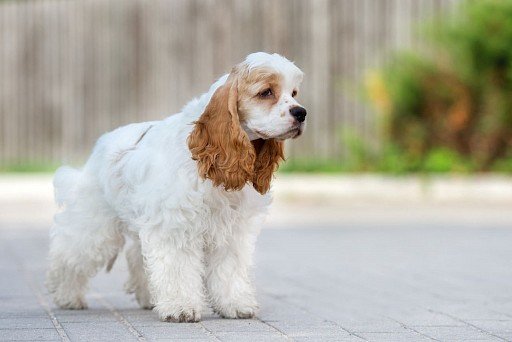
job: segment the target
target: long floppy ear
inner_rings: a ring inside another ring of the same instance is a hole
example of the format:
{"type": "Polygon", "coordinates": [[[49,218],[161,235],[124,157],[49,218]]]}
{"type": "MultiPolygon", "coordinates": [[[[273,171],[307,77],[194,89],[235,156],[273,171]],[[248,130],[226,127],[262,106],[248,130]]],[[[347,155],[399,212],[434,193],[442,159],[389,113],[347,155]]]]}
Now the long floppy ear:
{"type": "Polygon", "coordinates": [[[270,189],[270,185],[274,172],[277,170],[279,162],[284,159],[284,144],[282,141],[278,141],[274,139],[268,139],[260,142],[261,146],[257,146],[257,151],[258,151],[254,167],[254,174],[252,180],[253,186],[259,193],[264,194],[270,189]]]}
{"type": "Polygon", "coordinates": [[[224,85],[217,89],[199,120],[195,122],[195,126],[188,139],[188,146],[192,154],[192,158],[197,161],[199,174],[202,178],[211,180],[215,186],[223,185],[226,190],[240,190],[247,182],[252,180],[256,153],[247,135],[240,126],[237,104],[238,100],[238,83],[236,75],[232,73],[224,85]]]}

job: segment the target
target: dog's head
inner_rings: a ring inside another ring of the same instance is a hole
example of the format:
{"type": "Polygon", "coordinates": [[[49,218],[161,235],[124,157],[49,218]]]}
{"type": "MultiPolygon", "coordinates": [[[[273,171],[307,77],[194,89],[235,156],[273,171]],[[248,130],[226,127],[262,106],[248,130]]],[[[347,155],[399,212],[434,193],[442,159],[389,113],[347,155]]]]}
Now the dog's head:
{"type": "Polygon", "coordinates": [[[304,130],[306,111],[296,100],[303,75],[302,71],[286,58],[276,54],[260,53],[250,54],[244,61],[233,68],[225,83],[216,90],[202,115],[197,122],[188,140],[193,159],[197,161],[200,177],[211,179],[215,186],[223,185],[226,190],[240,190],[247,182],[251,182],[256,190],[263,194],[269,190],[271,178],[279,163],[284,158],[283,143],[285,139],[299,137],[304,130]],[[252,142],[247,132],[252,136],[252,142]]]}

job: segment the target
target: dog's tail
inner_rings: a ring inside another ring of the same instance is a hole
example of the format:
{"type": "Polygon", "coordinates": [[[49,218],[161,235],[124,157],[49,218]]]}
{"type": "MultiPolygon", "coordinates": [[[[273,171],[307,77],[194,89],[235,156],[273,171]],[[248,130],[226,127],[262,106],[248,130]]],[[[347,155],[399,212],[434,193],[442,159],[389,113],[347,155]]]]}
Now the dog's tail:
{"type": "Polygon", "coordinates": [[[67,166],[61,166],[56,172],[53,180],[55,201],[59,206],[63,206],[68,204],[73,201],[76,197],[76,190],[82,174],[80,170],[67,166]]]}

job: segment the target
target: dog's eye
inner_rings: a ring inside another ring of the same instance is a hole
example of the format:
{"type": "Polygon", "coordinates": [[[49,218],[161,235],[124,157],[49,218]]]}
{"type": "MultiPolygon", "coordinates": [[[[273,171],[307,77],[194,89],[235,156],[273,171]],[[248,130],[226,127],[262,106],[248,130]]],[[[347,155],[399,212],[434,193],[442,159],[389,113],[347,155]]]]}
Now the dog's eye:
{"type": "Polygon", "coordinates": [[[292,94],[290,95],[293,97],[295,97],[297,94],[297,90],[293,90],[292,94]]]}
{"type": "Polygon", "coordinates": [[[266,89],[259,93],[259,96],[263,98],[266,98],[272,96],[273,94],[272,90],[269,88],[267,89],[266,89]]]}

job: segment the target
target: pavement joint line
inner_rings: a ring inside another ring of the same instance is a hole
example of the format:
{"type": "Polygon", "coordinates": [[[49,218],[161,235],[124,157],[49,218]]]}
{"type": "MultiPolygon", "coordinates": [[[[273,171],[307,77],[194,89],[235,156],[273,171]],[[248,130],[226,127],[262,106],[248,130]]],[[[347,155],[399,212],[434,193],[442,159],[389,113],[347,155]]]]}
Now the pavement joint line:
{"type": "Polygon", "coordinates": [[[123,325],[128,329],[130,333],[136,337],[139,342],[145,342],[147,341],[143,334],[136,329],[118,310],[116,310],[114,306],[100,294],[96,291],[91,294],[95,298],[106,308],[116,317],[117,321],[123,325]]]}
{"type": "Polygon", "coordinates": [[[199,321],[198,324],[206,335],[211,337],[218,341],[221,341],[221,339],[217,336],[209,329],[204,325],[202,321],[199,321]]]}
{"type": "MultiPolygon", "coordinates": [[[[324,321],[334,325],[335,326],[341,329],[351,335],[361,339],[367,342],[369,342],[367,339],[359,335],[355,332],[353,332],[347,329],[338,323],[334,321],[324,318],[323,319],[324,321]]],[[[266,295],[273,298],[277,300],[280,300],[303,311],[311,315],[313,315],[310,311],[305,308],[301,306],[286,300],[285,298],[280,297],[267,293],[266,294],[266,295]]]]}
{"type": "Polygon", "coordinates": [[[207,336],[209,336],[213,338],[217,341],[221,341],[221,339],[212,332],[212,331],[205,327],[203,323],[201,322],[199,322],[199,326],[200,326],[207,336]]]}
{"type": "Polygon", "coordinates": [[[266,322],[255,316],[255,319],[262,323],[266,325],[277,332],[279,332],[277,333],[286,339],[287,340],[292,341],[294,340],[282,331],[276,327],[271,324],[266,322]]]}
{"type": "Polygon", "coordinates": [[[422,336],[430,339],[436,341],[441,342],[441,340],[439,340],[426,334],[420,332],[411,327],[410,327],[403,323],[390,317],[385,317],[387,318],[394,321],[400,325],[406,330],[411,331],[422,336]]]}
{"type": "Polygon", "coordinates": [[[14,256],[14,259],[17,265],[18,271],[20,271],[24,278],[27,283],[32,290],[36,297],[38,303],[44,310],[49,317],[53,325],[59,336],[63,342],[71,342],[71,340],[53,312],[44,295],[40,290],[38,284],[33,278],[31,273],[25,268],[23,263],[19,256],[12,248],[10,244],[4,244],[9,253],[14,256]]]}
{"type": "Polygon", "coordinates": [[[369,340],[368,340],[360,335],[359,335],[355,332],[353,332],[349,330],[337,323],[337,322],[326,319],[325,320],[325,321],[330,323],[338,327],[344,331],[350,334],[351,335],[361,339],[367,342],[369,342],[369,340]]]}
{"type": "Polygon", "coordinates": [[[53,312],[45,297],[41,292],[38,287],[32,279],[30,275],[29,277],[24,270],[25,277],[27,278],[29,285],[35,293],[37,300],[39,304],[45,311],[51,320],[54,326],[62,341],[67,342],[71,341],[64,329],[53,312]]]}
{"type": "Polygon", "coordinates": [[[473,324],[463,320],[457,317],[440,311],[436,311],[431,309],[429,309],[430,312],[444,315],[460,322],[465,324],[466,325],[479,331],[480,332],[484,333],[502,340],[505,341],[509,342],[512,340],[509,340],[493,333],[489,331],[483,329],[473,324]]]}
{"type": "MultiPolygon", "coordinates": [[[[128,329],[140,342],[147,341],[143,334],[138,331],[120,312],[115,309],[113,305],[100,294],[96,291],[91,294],[95,298],[116,317],[117,320],[128,328],[128,329]]],[[[222,341],[218,337],[201,322],[199,322],[199,326],[200,326],[207,336],[213,337],[216,341],[222,341]]]]}

